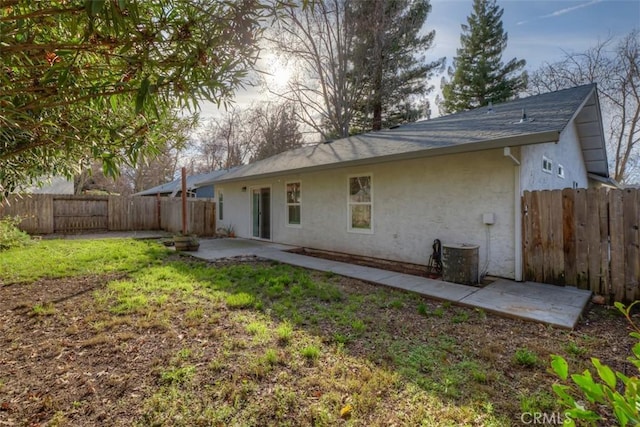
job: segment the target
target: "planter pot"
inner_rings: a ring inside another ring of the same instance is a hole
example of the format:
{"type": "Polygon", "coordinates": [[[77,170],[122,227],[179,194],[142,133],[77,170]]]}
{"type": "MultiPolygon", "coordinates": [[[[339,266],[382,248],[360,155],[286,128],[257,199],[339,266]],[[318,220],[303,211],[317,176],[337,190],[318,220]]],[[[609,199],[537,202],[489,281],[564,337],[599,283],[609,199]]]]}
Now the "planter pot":
{"type": "Polygon", "coordinates": [[[173,240],[174,240],[174,244],[176,251],[197,251],[200,245],[196,237],[190,236],[175,236],[173,240]]]}

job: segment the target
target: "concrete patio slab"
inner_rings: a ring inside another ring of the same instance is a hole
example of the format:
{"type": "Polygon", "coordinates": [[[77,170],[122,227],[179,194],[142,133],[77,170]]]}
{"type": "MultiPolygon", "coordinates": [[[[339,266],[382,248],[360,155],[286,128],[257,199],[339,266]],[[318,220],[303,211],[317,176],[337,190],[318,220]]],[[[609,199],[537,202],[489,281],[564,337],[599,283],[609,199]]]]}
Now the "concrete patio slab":
{"type": "Polygon", "coordinates": [[[377,283],[418,293],[427,296],[442,300],[453,301],[457,302],[478,290],[478,288],[467,286],[416,276],[398,273],[391,277],[382,280],[377,283]]]}
{"type": "Polygon", "coordinates": [[[300,267],[321,271],[325,271],[369,282],[417,293],[432,298],[480,308],[501,315],[549,324],[560,327],[571,329],[575,327],[583,310],[591,297],[591,292],[569,287],[561,287],[531,282],[518,283],[504,279],[500,279],[483,288],[457,284],[411,275],[286,252],[295,247],[267,242],[242,239],[202,239],[199,252],[192,252],[193,256],[208,260],[241,256],[256,256],[300,267]]]}
{"type": "Polygon", "coordinates": [[[592,292],[531,282],[518,283],[505,280],[499,280],[460,300],[460,304],[479,307],[491,312],[527,320],[531,320],[571,329],[575,327],[583,310],[590,298],[592,292]]]}

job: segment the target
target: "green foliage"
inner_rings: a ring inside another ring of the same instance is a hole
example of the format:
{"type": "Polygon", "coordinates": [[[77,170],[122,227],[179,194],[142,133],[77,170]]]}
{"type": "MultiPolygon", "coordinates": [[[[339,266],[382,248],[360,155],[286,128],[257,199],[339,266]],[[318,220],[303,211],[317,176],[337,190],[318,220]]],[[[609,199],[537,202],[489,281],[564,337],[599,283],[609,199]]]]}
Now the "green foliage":
{"type": "Polygon", "coordinates": [[[457,50],[457,55],[454,59],[453,67],[448,70],[450,81],[442,80],[442,92],[443,98],[439,105],[441,113],[452,113],[486,105],[491,101],[495,103],[503,102],[512,98],[525,88],[527,83],[527,75],[523,72],[519,73],[527,63],[523,60],[512,59],[506,64],[502,64],[502,54],[507,45],[507,35],[504,31],[501,18],[504,10],[498,7],[495,0],[473,0],[473,11],[467,19],[467,24],[462,24],[461,48],[457,50]]]}
{"type": "Polygon", "coordinates": [[[352,55],[353,69],[351,73],[354,88],[363,85],[363,92],[359,97],[352,126],[352,132],[359,132],[371,129],[375,130],[413,121],[428,114],[428,102],[425,97],[433,90],[426,81],[444,64],[444,58],[431,62],[425,61],[424,53],[432,47],[435,37],[435,31],[423,32],[424,25],[431,10],[431,6],[428,0],[410,1],[361,0],[351,2],[351,9],[346,15],[353,20],[347,24],[355,28],[355,40],[352,55]]]}
{"type": "Polygon", "coordinates": [[[73,175],[91,158],[102,161],[106,170],[114,175],[123,163],[136,163],[139,153],[154,149],[162,136],[153,129],[171,121],[176,111],[186,107],[193,111],[201,99],[221,104],[229,100],[255,62],[258,50],[255,42],[261,32],[261,21],[270,11],[258,0],[238,2],[219,0],[184,1],[180,0],[115,1],[67,0],[36,1],[18,0],[0,8],[0,188],[0,196],[45,175],[73,175]]]}
{"type": "Polygon", "coordinates": [[[529,367],[533,367],[537,365],[539,361],[536,353],[526,348],[519,348],[514,355],[514,362],[522,366],[529,367]]]}
{"type": "MultiPolygon", "coordinates": [[[[597,374],[596,378],[588,368],[581,374],[570,374],[567,361],[561,355],[552,355],[551,366],[552,370],[563,382],[568,383],[568,377],[573,381],[569,385],[557,383],[553,385],[553,390],[566,410],[565,413],[569,418],[564,425],[575,426],[575,420],[581,420],[593,424],[603,419],[603,411],[612,412],[619,426],[640,425],[640,380],[638,376],[628,376],[619,371],[615,371],[595,357],[591,358],[591,363],[597,374]]],[[[630,335],[638,341],[632,348],[632,354],[628,359],[640,372],[640,329],[633,321],[631,317],[631,311],[634,305],[640,302],[636,301],[627,307],[616,301],[615,307],[625,316],[634,330],[630,335]]]]}
{"type": "Polygon", "coordinates": [[[0,251],[12,248],[25,246],[31,242],[31,238],[27,233],[22,231],[17,226],[21,223],[21,218],[17,217],[5,217],[0,220],[0,251]]]}

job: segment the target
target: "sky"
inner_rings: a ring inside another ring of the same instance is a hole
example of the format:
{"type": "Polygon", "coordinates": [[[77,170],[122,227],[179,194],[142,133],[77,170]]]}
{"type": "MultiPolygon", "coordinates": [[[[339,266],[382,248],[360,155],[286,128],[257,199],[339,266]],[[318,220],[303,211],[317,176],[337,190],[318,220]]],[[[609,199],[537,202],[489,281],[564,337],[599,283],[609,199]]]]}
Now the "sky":
{"type": "MultiPolygon", "coordinates": [[[[508,36],[507,48],[503,54],[503,62],[507,62],[514,57],[527,60],[527,70],[534,70],[544,63],[559,61],[565,53],[582,52],[609,38],[618,39],[624,36],[634,29],[640,29],[640,0],[505,0],[498,0],[498,5],[505,10],[502,17],[503,27],[508,36]]],[[[472,0],[431,0],[432,10],[427,18],[425,30],[435,29],[436,33],[434,46],[427,52],[426,59],[431,60],[446,56],[447,67],[451,64],[459,45],[461,27],[472,10],[472,0]]],[[[255,87],[237,92],[235,104],[240,107],[246,107],[252,102],[266,99],[267,95],[260,93],[255,87]]],[[[205,120],[219,114],[213,105],[202,105],[201,118],[205,120]]],[[[436,88],[434,95],[439,93],[440,75],[432,81],[436,88]]],[[[283,74],[287,71],[275,68],[273,74],[283,74]]],[[[432,107],[437,116],[437,107],[432,107]]]]}

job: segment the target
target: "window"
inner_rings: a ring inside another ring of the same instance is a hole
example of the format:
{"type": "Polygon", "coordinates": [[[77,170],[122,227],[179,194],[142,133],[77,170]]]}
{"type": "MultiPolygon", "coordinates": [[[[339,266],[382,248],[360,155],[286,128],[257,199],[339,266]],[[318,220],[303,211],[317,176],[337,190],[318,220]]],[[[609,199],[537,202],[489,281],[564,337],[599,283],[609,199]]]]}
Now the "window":
{"type": "Polygon", "coordinates": [[[217,208],[219,213],[219,220],[222,221],[223,219],[223,194],[222,190],[218,190],[218,204],[217,208]]]}
{"type": "Polygon", "coordinates": [[[349,217],[348,230],[358,232],[372,232],[372,204],[373,200],[372,193],[372,175],[364,175],[362,176],[352,176],[348,178],[349,187],[348,210],[349,217]]]}
{"type": "Polygon", "coordinates": [[[301,226],[301,182],[291,182],[286,184],[286,193],[287,215],[287,224],[291,226],[301,226]]]}
{"type": "Polygon", "coordinates": [[[559,164],[557,169],[557,173],[558,177],[563,178],[565,177],[564,170],[563,166],[559,164]]]}
{"type": "Polygon", "coordinates": [[[552,173],[553,169],[553,162],[549,159],[548,158],[543,156],[542,168],[544,172],[548,173],[552,173]]]}

